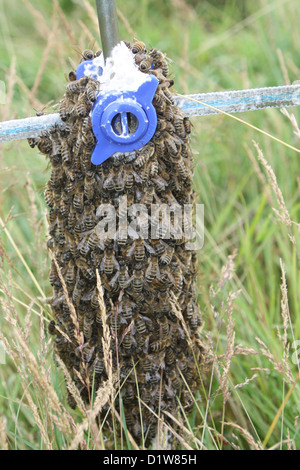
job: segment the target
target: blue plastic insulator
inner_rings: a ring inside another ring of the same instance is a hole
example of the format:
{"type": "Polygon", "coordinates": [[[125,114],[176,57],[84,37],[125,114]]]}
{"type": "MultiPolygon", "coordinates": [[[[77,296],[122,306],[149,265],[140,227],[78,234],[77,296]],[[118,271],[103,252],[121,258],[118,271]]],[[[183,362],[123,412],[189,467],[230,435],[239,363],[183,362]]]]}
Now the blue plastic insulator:
{"type": "Polygon", "coordinates": [[[76,70],[76,76],[77,80],[78,80],[86,75],[88,70],[88,76],[96,80],[103,74],[103,69],[99,65],[95,64],[94,60],[88,60],[81,63],[80,63],[76,70]]]}
{"type": "Polygon", "coordinates": [[[147,144],[154,134],[157,124],[157,115],[154,107],[152,101],[159,82],[155,76],[149,75],[144,83],[139,87],[137,91],[111,92],[99,96],[92,110],[92,123],[93,131],[97,139],[97,143],[92,154],[91,160],[93,164],[98,165],[102,163],[116,152],[130,152],[138,149],[147,144]]]}

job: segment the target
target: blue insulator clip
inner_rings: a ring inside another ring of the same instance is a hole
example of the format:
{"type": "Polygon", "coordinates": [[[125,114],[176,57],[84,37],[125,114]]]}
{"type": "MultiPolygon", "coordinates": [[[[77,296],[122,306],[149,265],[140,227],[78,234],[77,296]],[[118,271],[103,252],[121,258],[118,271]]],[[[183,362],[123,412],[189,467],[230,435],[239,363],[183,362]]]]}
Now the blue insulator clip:
{"type": "Polygon", "coordinates": [[[148,75],[145,82],[135,91],[112,91],[98,96],[92,110],[92,123],[93,131],[97,139],[97,143],[92,154],[91,160],[93,164],[98,165],[102,163],[115,153],[119,152],[123,153],[137,150],[147,144],[154,134],[157,126],[157,114],[152,102],[155,93],[159,82],[156,77],[152,75],[148,75]]]}

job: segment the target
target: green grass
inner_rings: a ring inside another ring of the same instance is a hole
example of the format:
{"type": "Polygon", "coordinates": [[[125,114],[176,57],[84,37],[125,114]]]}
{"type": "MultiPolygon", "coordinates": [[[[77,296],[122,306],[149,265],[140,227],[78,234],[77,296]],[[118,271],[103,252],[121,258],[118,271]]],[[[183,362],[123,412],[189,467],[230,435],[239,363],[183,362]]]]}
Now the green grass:
{"type": "MultiPolygon", "coordinates": [[[[199,201],[205,205],[205,244],[199,255],[199,301],[204,321],[203,336],[209,335],[213,350],[220,356],[226,353],[228,343],[227,324],[231,321],[228,293],[240,291],[232,306],[236,345],[248,350],[248,354],[232,356],[228,377],[220,391],[217,370],[222,375],[226,357],[215,362],[213,378],[210,371],[206,374],[204,388],[199,391],[194,411],[184,424],[191,434],[183,439],[197,449],[200,443],[211,449],[218,447],[231,448],[234,444],[245,450],[265,441],[266,448],[300,448],[300,436],[298,422],[300,394],[297,365],[292,362],[293,341],[300,339],[299,293],[300,289],[299,262],[299,227],[294,224],[289,228],[278,220],[273,210],[278,204],[264,167],[257,159],[256,141],[274,171],[291,219],[299,223],[299,154],[225,115],[193,119],[192,147],[195,155],[195,184],[199,201]],[[281,311],[281,260],[285,269],[291,322],[288,326],[290,381],[285,381],[283,376],[262,352],[256,337],[264,342],[275,361],[282,361],[284,349],[277,332],[284,333],[281,311]],[[222,268],[235,252],[235,266],[228,280],[218,289],[222,268]],[[257,377],[241,388],[233,389],[255,373],[257,377]],[[261,172],[259,177],[248,153],[253,155],[261,172]],[[224,405],[224,391],[227,385],[231,393],[224,405]],[[289,239],[289,230],[295,237],[294,245],[289,239]],[[210,294],[210,285],[215,287],[216,296],[210,294]],[[238,424],[239,430],[222,422],[238,424]],[[285,404],[285,398],[292,386],[292,391],[285,404]],[[216,438],[220,432],[226,441],[216,438]],[[270,370],[252,371],[257,368],[270,370]]],[[[287,75],[291,83],[299,78],[300,52],[298,46],[300,39],[296,0],[220,1],[131,0],[117,3],[130,26],[130,31],[120,20],[121,38],[132,39],[131,31],[148,45],[161,49],[172,59],[171,69],[179,94],[284,84],[287,75]],[[279,49],[284,57],[284,68],[280,64],[279,49]]],[[[53,387],[62,403],[67,407],[62,373],[54,364],[48,336],[41,341],[40,315],[43,310],[46,320],[50,313],[40,300],[42,291],[45,296],[51,295],[48,280],[49,261],[46,249],[46,228],[43,189],[49,173],[43,156],[29,148],[26,142],[3,144],[0,150],[0,215],[4,221],[10,213],[6,227],[17,248],[13,247],[7,234],[2,229],[0,250],[1,290],[9,290],[6,295],[0,293],[2,301],[13,295],[17,319],[28,334],[27,342],[41,369],[49,371],[53,387]],[[20,256],[22,255],[37,282],[30,277],[20,256]]],[[[51,100],[56,104],[64,93],[65,75],[70,71],[69,56],[77,63],[78,56],[60,18],[48,0],[9,1],[0,0],[0,80],[5,81],[8,91],[8,106],[0,106],[0,119],[29,116],[51,100]],[[51,31],[56,29],[35,95],[30,94],[41,66],[51,31]],[[46,27],[26,8],[29,3],[42,14],[46,27]]],[[[9,358],[6,365],[0,365],[0,419],[5,416],[8,444],[11,449],[46,449],[47,445],[34,416],[15,364],[9,358]]],[[[242,119],[295,147],[300,147],[299,140],[289,120],[277,109],[239,114],[242,119]]],[[[48,420],[47,402],[29,369],[27,373],[28,391],[37,407],[44,428],[53,448],[61,449],[69,446],[72,438],[48,420]]],[[[77,21],[82,20],[93,37],[98,38],[98,30],[81,1],[59,0],[78,45],[82,50],[91,42],[77,21]]],[[[0,330],[13,344],[15,327],[7,320],[7,310],[1,303],[0,330]]],[[[68,409],[78,427],[82,421],[82,413],[68,409]]],[[[125,428],[125,436],[118,448],[132,445],[125,428]]],[[[85,437],[91,448],[95,445],[86,433],[85,437]]],[[[299,120],[299,109],[290,110],[299,120]]]]}

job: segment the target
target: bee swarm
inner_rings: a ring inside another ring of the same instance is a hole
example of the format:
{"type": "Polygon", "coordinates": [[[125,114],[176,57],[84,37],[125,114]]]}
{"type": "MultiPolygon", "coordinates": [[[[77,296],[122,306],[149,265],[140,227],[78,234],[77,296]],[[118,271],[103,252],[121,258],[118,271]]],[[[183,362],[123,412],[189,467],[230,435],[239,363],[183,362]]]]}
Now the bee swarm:
{"type": "MultiPolygon", "coordinates": [[[[185,237],[165,239],[162,232],[160,239],[124,238],[100,240],[96,228],[99,221],[97,209],[101,204],[112,203],[118,215],[120,196],[126,196],[128,208],[133,203],[144,203],[151,218],[150,204],[194,204],[194,193],[192,186],[192,156],[189,143],[190,123],[173,104],[172,80],[168,78],[168,65],[163,54],[156,50],[147,51],[141,42],[127,43],[141,72],[154,74],[160,82],[153,101],[158,117],[156,132],[147,145],[132,154],[116,154],[97,167],[91,163],[91,154],[96,143],[91,124],[90,112],[97,97],[99,82],[87,77],[77,80],[73,71],[60,106],[60,114],[64,123],[62,127],[56,127],[39,138],[29,140],[30,145],[49,157],[52,171],[44,193],[49,210],[49,247],[56,259],[75,309],[80,330],[84,337],[84,345],[79,347],[71,314],[55,264],[51,263],[50,280],[54,293],[52,301],[54,320],[50,323],[49,332],[55,336],[55,352],[65,364],[84,400],[88,401],[89,392],[77,376],[89,374],[89,383],[99,387],[107,377],[104,363],[102,343],[103,329],[97,286],[96,269],[100,274],[106,308],[106,319],[112,338],[111,345],[114,370],[118,359],[123,403],[127,427],[135,438],[140,439],[143,432],[149,442],[156,435],[157,421],[150,409],[157,413],[159,408],[175,415],[178,409],[178,395],[184,408],[189,409],[192,404],[192,398],[186,386],[186,382],[193,394],[199,387],[196,363],[201,363],[201,350],[199,338],[200,315],[195,300],[195,282],[197,271],[197,253],[185,249],[185,237]],[[143,431],[139,412],[138,391],[142,401],[143,431]],[[175,305],[180,308],[185,325],[176,313],[175,305]]],[[[69,394],[69,405],[75,408],[74,398],[69,394]]],[[[83,60],[95,57],[89,52],[83,55],[83,60]]]]}

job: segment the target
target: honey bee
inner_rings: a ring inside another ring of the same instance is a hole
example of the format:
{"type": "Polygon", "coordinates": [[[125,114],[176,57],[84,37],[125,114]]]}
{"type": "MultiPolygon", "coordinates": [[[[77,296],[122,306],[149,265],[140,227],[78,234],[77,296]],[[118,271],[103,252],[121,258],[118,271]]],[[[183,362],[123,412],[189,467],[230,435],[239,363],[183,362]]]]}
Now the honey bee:
{"type": "Polygon", "coordinates": [[[93,312],[89,311],[87,311],[84,316],[83,331],[85,339],[88,340],[92,337],[93,326],[94,320],[94,316],[93,312]]]}
{"type": "Polygon", "coordinates": [[[173,348],[170,346],[169,345],[166,349],[165,357],[165,361],[168,366],[172,365],[173,364],[176,362],[176,357],[173,348]]]}
{"type": "Polygon", "coordinates": [[[152,283],[155,279],[155,278],[159,277],[160,272],[159,270],[158,261],[158,257],[154,255],[151,255],[150,261],[145,273],[145,278],[148,283],[152,283]]]}
{"type": "Polygon", "coordinates": [[[157,176],[158,174],[159,169],[157,160],[155,158],[152,162],[151,160],[150,169],[150,175],[152,178],[157,176]]]}
{"type": "Polygon", "coordinates": [[[169,379],[172,383],[172,385],[175,389],[179,389],[181,387],[181,383],[182,383],[180,378],[174,369],[173,369],[168,372],[167,371],[167,375],[169,379]]]}
{"type": "Polygon", "coordinates": [[[50,154],[52,150],[52,143],[49,132],[45,131],[39,139],[38,138],[37,146],[40,152],[44,154],[50,154]]]}
{"type": "Polygon", "coordinates": [[[143,402],[147,404],[151,402],[151,396],[152,398],[151,391],[151,384],[147,382],[143,388],[142,393],[142,398],[143,402]]]}
{"type": "MultiPolygon", "coordinates": [[[[174,116],[173,113],[172,107],[167,105],[164,111],[164,116],[167,121],[172,121],[174,116]]],[[[165,129],[169,132],[172,132],[174,128],[175,131],[175,127],[169,122],[170,123],[166,123],[165,129]]]]}
{"type": "Polygon", "coordinates": [[[96,356],[95,360],[92,367],[95,372],[95,374],[100,375],[101,375],[104,369],[104,366],[103,353],[98,352],[96,356]]]}
{"type": "Polygon", "coordinates": [[[164,191],[168,184],[166,180],[164,179],[159,175],[158,175],[151,181],[153,181],[155,185],[155,189],[159,192],[164,191]]]}
{"type": "Polygon", "coordinates": [[[155,190],[153,184],[150,182],[148,182],[147,186],[146,186],[144,194],[142,197],[140,202],[141,204],[150,205],[154,202],[153,201],[155,194],[155,190]]]}
{"type": "Polygon", "coordinates": [[[133,254],[136,261],[140,262],[144,260],[145,256],[145,247],[144,240],[140,238],[140,239],[135,240],[134,242],[128,251],[127,254],[128,257],[131,257],[132,255],[133,254]]]}
{"type": "Polygon", "coordinates": [[[195,311],[195,305],[193,300],[190,300],[187,305],[186,310],[186,318],[190,321],[194,315],[195,311]]]}
{"type": "Polygon", "coordinates": [[[80,267],[81,273],[82,271],[83,276],[90,280],[94,278],[96,275],[94,270],[90,268],[89,264],[83,259],[85,258],[77,258],[76,260],[76,264],[79,269],[80,267]]]}
{"type": "Polygon", "coordinates": [[[64,218],[65,224],[67,221],[67,220],[69,212],[69,204],[65,202],[64,198],[62,198],[60,202],[60,206],[59,208],[61,216],[64,218]]]}
{"type": "MultiPolygon", "coordinates": [[[[78,116],[82,118],[87,116],[91,108],[91,107],[82,97],[76,104],[72,110],[72,116],[78,116]]],[[[86,134],[84,138],[86,139],[86,134]]]]}
{"type": "Polygon", "coordinates": [[[82,57],[83,61],[89,60],[93,60],[94,58],[94,52],[92,50],[88,49],[87,49],[82,52],[82,57]]]}
{"type": "Polygon", "coordinates": [[[44,193],[44,196],[46,204],[51,208],[53,208],[54,204],[53,191],[48,187],[47,187],[44,193]]]}
{"type": "Polygon", "coordinates": [[[115,253],[113,248],[109,247],[106,247],[104,251],[104,255],[103,260],[101,264],[100,269],[102,272],[103,270],[106,275],[112,274],[114,269],[119,269],[119,264],[115,257],[115,253]]]}
{"type": "Polygon", "coordinates": [[[51,320],[48,326],[48,333],[51,335],[56,335],[58,332],[56,328],[56,323],[53,319],[52,322],[51,320]]]}
{"type": "Polygon", "coordinates": [[[62,214],[59,211],[57,221],[57,224],[58,232],[61,237],[64,238],[65,228],[66,221],[62,214]]]}
{"type": "Polygon", "coordinates": [[[159,352],[163,350],[168,346],[170,345],[170,338],[166,338],[168,339],[158,340],[152,343],[150,343],[150,351],[153,352],[159,352]]]}
{"type": "Polygon", "coordinates": [[[71,157],[68,142],[64,140],[61,144],[61,151],[62,161],[64,165],[68,166],[71,162],[71,157]]]}
{"type": "Polygon", "coordinates": [[[164,94],[158,90],[155,94],[153,98],[153,104],[155,107],[157,112],[162,114],[163,113],[164,113],[166,107],[166,103],[164,94]]]}
{"type": "Polygon", "coordinates": [[[147,333],[147,329],[145,321],[139,316],[136,316],[134,319],[134,324],[138,333],[141,335],[145,334],[147,333]]]}
{"type": "Polygon", "coordinates": [[[168,313],[171,309],[171,307],[169,297],[169,293],[165,290],[162,291],[158,293],[159,304],[159,308],[160,312],[164,313],[168,313]]]}
{"type": "Polygon", "coordinates": [[[96,101],[98,95],[98,91],[97,89],[98,85],[96,81],[90,80],[86,88],[86,95],[89,101],[90,102],[92,103],[96,101]]]}
{"type": "Polygon", "coordinates": [[[124,170],[125,170],[124,173],[125,189],[127,189],[127,190],[132,188],[134,181],[134,177],[132,171],[132,165],[129,161],[129,163],[126,163],[124,170]]]}
{"type": "Polygon", "coordinates": [[[73,286],[75,283],[75,266],[73,262],[74,261],[70,261],[68,265],[67,271],[65,277],[66,282],[68,286],[73,286]]]}
{"type": "Polygon", "coordinates": [[[177,168],[178,172],[182,179],[188,179],[189,173],[184,160],[182,157],[181,155],[179,159],[176,159],[175,164],[177,168]]]}
{"type": "Polygon", "coordinates": [[[87,243],[89,248],[92,250],[95,250],[98,246],[100,241],[96,231],[96,229],[94,229],[90,235],[89,235],[87,243]]]}
{"type": "Polygon", "coordinates": [[[149,356],[146,352],[143,352],[138,355],[138,357],[140,362],[143,370],[146,372],[151,372],[153,367],[153,363],[150,361],[149,356]]]}
{"type": "Polygon", "coordinates": [[[60,284],[58,275],[56,267],[53,260],[52,262],[51,260],[50,273],[49,277],[50,283],[53,286],[58,283],[60,284]]]}
{"type": "MultiPolygon", "coordinates": [[[[163,87],[162,90],[166,99],[170,105],[174,105],[174,96],[169,90],[167,87],[163,87]]],[[[172,109],[172,116],[174,116],[173,111],[172,109]]],[[[185,135],[184,136],[185,138],[185,135]]]]}
{"type": "Polygon", "coordinates": [[[111,314],[110,320],[110,324],[111,330],[113,334],[114,338],[116,338],[117,337],[119,332],[121,328],[121,320],[119,315],[114,315],[116,314],[112,315],[111,314]]]}
{"type": "Polygon", "coordinates": [[[138,169],[145,165],[154,154],[155,150],[155,145],[151,142],[144,146],[143,149],[138,152],[137,151],[138,155],[135,161],[134,160],[134,165],[135,169],[138,169]]]}
{"type": "Polygon", "coordinates": [[[139,67],[140,70],[145,73],[149,72],[150,68],[151,69],[153,61],[150,57],[148,57],[140,62],[139,67]]]}
{"type": "Polygon", "coordinates": [[[168,245],[166,243],[166,246],[164,252],[160,257],[160,262],[165,265],[169,265],[171,263],[172,257],[174,253],[175,249],[174,246],[168,245]]]}
{"type": "Polygon", "coordinates": [[[174,137],[169,134],[165,132],[164,134],[165,140],[165,144],[168,152],[170,156],[174,156],[176,157],[178,153],[178,151],[174,137]]]}
{"type": "Polygon", "coordinates": [[[122,343],[123,349],[126,354],[130,355],[132,349],[133,341],[131,333],[131,331],[129,331],[123,338],[122,343]]]}
{"type": "Polygon", "coordinates": [[[131,279],[132,280],[132,284],[133,290],[137,293],[141,293],[143,288],[144,280],[144,274],[143,269],[141,264],[137,264],[133,272],[133,275],[131,279]]]}
{"type": "Polygon", "coordinates": [[[164,341],[165,340],[169,337],[170,328],[169,330],[169,324],[167,319],[165,316],[162,318],[158,318],[158,320],[157,320],[160,327],[161,337],[164,341]]]}
{"type": "Polygon", "coordinates": [[[169,73],[168,65],[164,55],[161,51],[158,51],[157,49],[153,49],[150,51],[150,55],[153,59],[154,67],[156,68],[160,68],[164,77],[167,77],[169,73]]]}
{"type": "Polygon", "coordinates": [[[134,309],[135,304],[128,298],[123,298],[119,306],[119,314],[128,322],[130,322],[132,320],[134,309]]]}
{"type": "Polygon", "coordinates": [[[150,51],[149,55],[157,62],[165,59],[165,58],[164,54],[160,51],[154,48],[150,51]]]}
{"type": "Polygon", "coordinates": [[[69,74],[68,77],[69,77],[69,81],[76,81],[77,79],[76,72],[72,70],[69,74]]]}
{"type": "Polygon", "coordinates": [[[124,289],[127,285],[129,279],[128,268],[125,262],[124,261],[120,261],[119,265],[119,269],[115,275],[110,282],[110,284],[113,288],[118,279],[118,281],[119,285],[121,289],[124,289]]]}
{"type": "Polygon", "coordinates": [[[74,81],[70,82],[66,87],[66,91],[68,95],[78,94],[82,92],[89,81],[89,78],[87,77],[82,77],[81,79],[74,81]]]}
{"type": "Polygon", "coordinates": [[[132,47],[132,53],[135,54],[142,52],[144,52],[146,50],[146,46],[145,43],[141,42],[142,41],[137,41],[136,43],[135,41],[132,47]]]}
{"type": "Polygon", "coordinates": [[[166,243],[159,239],[157,240],[153,239],[155,240],[152,240],[152,245],[156,255],[159,256],[161,256],[165,251],[167,246],[169,246],[166,243]]]}
{"type": "Polygon", "coordinates": [[[178,266],[175,270],[173,267],[172,272],[175,280],[175,284],[174,286],[175,292],[179,292],[182,290],[183,286],[183,276],[181,268],[178,266]]]}
{"type": "Polygon", "coordinates": [[[77,247],[77,251],[79,251],[80,255],[84,258],[86,258],[88,253],[90,249],[88,245],[88,236],[84,236],[82,240],[78,245],[77,247]]]}
{"type": "Polygon", "coordinates": [[[191,132],[191,126],[192,126],[190,121],[188,117],[184,117],[183,119],[183,123],[185,128],[185,132],[188,134],[192,133],[191,132]]]}
{"type": "Polygon", "coordinates": [[[84,204],[84,188],[82,187],[78,189],[78,192],[76,192],[73,198],[73,206],[76,212],[81,213],[83,212],[84,204]]]}
{"type": "Polygon", "coordinates": [[[174,118],[174,121],[173,121],[176,132],[179,137],[183,139],[186,137],[186,132],[184,122],[184,118],[178,115],[177,114],[174,118]]]}
{"type": "Polygon", "coordinates": [[[85,213],[85,226],[87,230],[92,230],[95,226],[95,209],[94,205],[90,204],[86,206],[85,213]]]}
{"type": "Polygon", "coordinates": [[[61,117],[62,121],[66,121],[70,115],[69,110],[70,112],[68,104],[64,98],[60,103],[59,109],[60,119],[61,117]]]}

